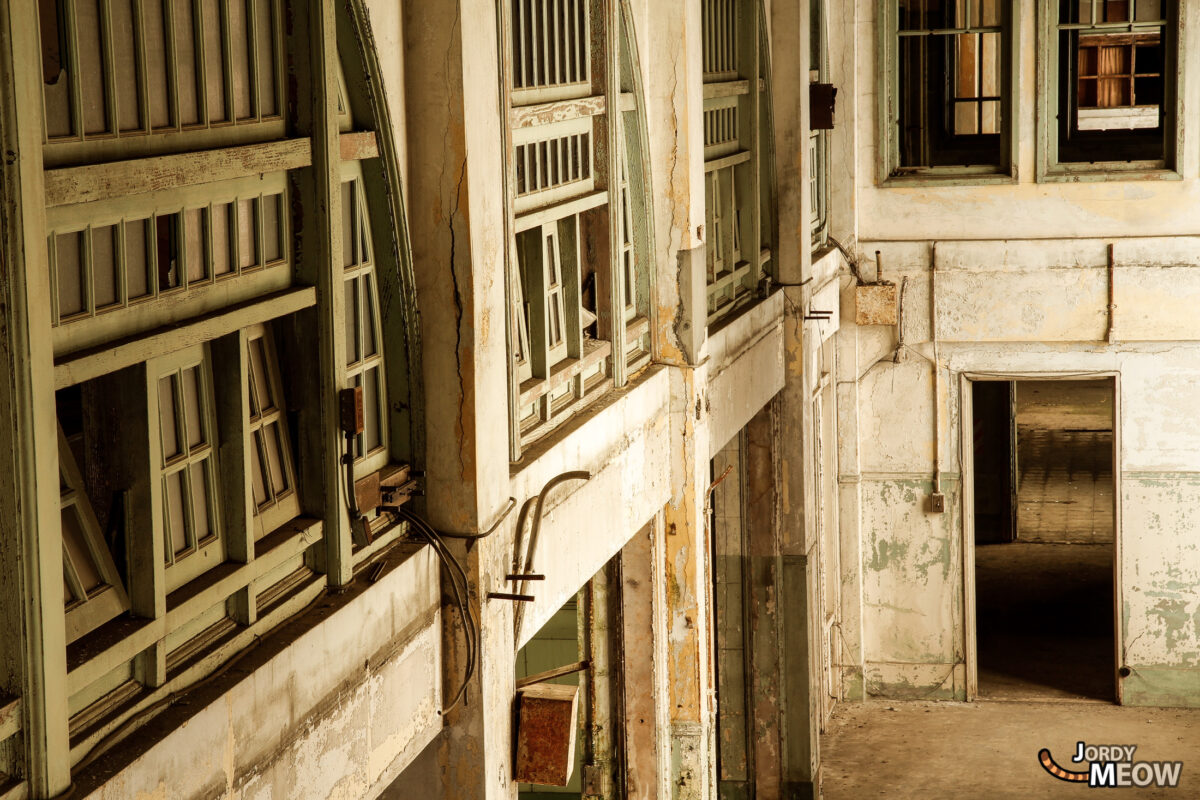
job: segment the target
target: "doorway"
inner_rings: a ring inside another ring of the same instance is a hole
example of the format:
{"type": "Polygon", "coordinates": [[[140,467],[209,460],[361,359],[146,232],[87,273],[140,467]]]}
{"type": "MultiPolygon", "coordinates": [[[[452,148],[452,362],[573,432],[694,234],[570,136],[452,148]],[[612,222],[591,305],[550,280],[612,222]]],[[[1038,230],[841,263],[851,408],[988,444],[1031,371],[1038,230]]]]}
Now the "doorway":
{"type": "Polygon", "coordinates": [[[978,698],[989,699],[1116,701],[1114,570],[1115,550],[1114,408],[1115,380],[1108,378],[1089,380],[972,381],[974,572],[978,698]]]}

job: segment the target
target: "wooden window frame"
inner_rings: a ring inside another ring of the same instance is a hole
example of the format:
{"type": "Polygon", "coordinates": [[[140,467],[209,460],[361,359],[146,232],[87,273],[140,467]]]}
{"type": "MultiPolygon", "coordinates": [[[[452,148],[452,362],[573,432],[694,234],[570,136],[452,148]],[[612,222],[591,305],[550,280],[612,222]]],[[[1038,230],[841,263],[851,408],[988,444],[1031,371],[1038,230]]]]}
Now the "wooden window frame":
{"type": "MultiPolygon", "coordinates": [[[[878,79],[878,134],[877,165],[879,186],[896,187],[927,184],[961,185],[1014,183],[1018,181],[1019,140],[1017,125],[1019,106],[1020,31],[1022,26],[1022,3],[1001,2],[1004,19],[1002,23],[1001,128],[1001,163],[997,165],[901,167],[899,127],[899,1],[890,0],[880,4],[878,19],[877,73],[878,79]]],[[[938,33],[953,34],[961,29],[948,29],[938,33]]]]}
{"type": "Polygon", "coordinates": [[[228,549],[222,523],[218,426],[211,358],[206,345],[199,345],[147,363],[148,415],[152,428],[158,428],[158,435],[151,434],[151,490],[154,509],[153,522],[154,534],[163,540],[166,592],[171,592],[225,562],[228,549]],[[184,502],[186,551],[174,552],[166,522],[171,513],[166,485],[171,475],[184,474],[186,487],[191,487],[192,469],[197,466],[205,471],[207,534],[202,538],[195,537],[196,511],[193,506],[195,492],[181,491],[184,502]],[[190,369],[196,369],[197,391],[196,405],[199,412],[203,437],[199,445],[187,445],[187,436],[192,422],[188,399],[183,396],[183,373],[190,369]],[[175,402],[171,417],[174,421],[178,453],[169,457],[165,452],[165,436],[161,389],[163,379],[173,384],[175,402]]]}
{"type": "Polygon", "coordinates": [[[121,22],[114,18],[117,6],[110,0],[81,0],[96,10],[99,76],[89,79],[80,62],[83,55],[80,44],[86,28],[78,23],[80,8],[76,2],[59,3],[45,0],[58,10],[54,17],[44,16],[43,21],[57,22],[60,72],[46,83],[46,108],[51,107],[50,87],[64,83],[69,134],[50,136],[44,123],[45,161],[47,165],[130,157],[131,152],[142,155],[170,149],[181,133],[187,133],[187,149],[197,141],[210,148],[283,137],[285,130],[285,64],[283,0],[226,0],[209,4],[199,0],[186,4],[193,12],[187,24],[176,18],[181,6],[157,0],[145,0],[139,19],[132,21],[134,42],[119,42],[121,22]],[[241,42],[234,42],[229,29],[230,9],[240,2],[245,8],[247,101],[252,113],[239,117],[235,114],[233,54],[241,42]],[[166,124],[153,124],[147,31],[161,24],[165,39],[162,56],[166,84],[161,90],[163,108],[154,110],[167,116],[166,124]],[[119,69],[113,57],[119,47],[132,46],[133,74],[124,78],[135,82],[137,125],[123,125],[119,69]],[[188,81],[184,70],[178,68],[180,34],[185,27],[190,29],[191,69],[195,81],[194,99],[197,121],[186,121],[182,114],[181,85],[188,81]],[[81,81],[98,80],[101,97],[102,129],[87,131],[81,81]],[[204,76],[210,68],[221,71],[221,112],[214,112],[204,76]],[[206,37],[212,10],[217,10],[216,37],[206,37]],[[215,41],[222,49],[216,61],[209,58],[206,51],[215,41]],[[145,11],[157,2],[157,21],[149,23],[145,11]],[[270,103],[264,100],[267,92],[274,93],[270,103]],[[265,45],[273,51],[266,55],[261,52],[265,45]]]}
{"type": "Polygon", "coordinates": [[[103,582],[96,589],[84,591],[77,577],[64,535],[64,578],[76,599],[68,603],[65,610],[68,644],[128,610],[130,605],[128,596],[85,489],[81,473],[60,425],[58,431],[58,452],[62,482],[60,506],[62,513],[76,513],[87,553],[103,582]]]}
{"type": "MultiPolygon", "coordinates": [[[[1060,4],[1046,0],[1038,0],[1038,128],[1037,179],[1042,182],[1061,182],[1127,180],[1181,180],[1183,171],[1180,165],[1184,152],[1186,108],[1184,102],[1186,73],[1179,32],[1186,30],[1184,3],[1173,0],[1162,0],[1164,12],[1162,19],[1164,57],[1163,80],[1163,118],[1164,150],[1162,159],[1125,161],[1063,162],[1059,160],[1059,108],[1060,104],[1059,37],[1064,25],[1059,22],[1060,4]]],[[[1107,29],[1118,30],[1120,23],[1104,24],[1107,29]]],[[[1067,24],[1068,28],[1093,27],[1067,24]]],[[[1143,24],[1160,28],[1159,22],[1143,24]]],[[[1077,63],[1072,74],[1077,74],[1077,63]]]]}
{"type": "Polygon", "coordinates": [[[759,0],[737,0],[731,3],[706,0],[702,3],[704,54],[702,60],[706,213],[707,321],[710,328],[729,320],[761,299],[763,280],[770,277],[773,243],[771,169],[768,148],[770,109],[769,70],[763,11],[759,0]]]}
{"type": "MultiPolygon", "coordinates": [[[[266,498],[261,504],[252,495],[250,501],[254,518],[254,540],[258,540],[300,515],[301,511],[295,464],[289,430],[278,356],[269,323],[262,323],[243,330],[246,348],[245,369],[250,406],[247,412],[246,450],[247,454],[258,453],[258,470],[261,474],[266,498]],[[280,458],[279,468],[285,484],[282,490],[275,490],[269,458],[280,458]],[[256,341],[260,343],[262,367],[266,374],[258,376],[252,347],[256,341]],[[276,447],[273,455],[263,430],[275,426],[276,447]],[[272,404],[265,406],[257,388],[260,382],[266,384],[272,404]]],[[[250,459],[249,471],[255,471],[254,460],[250,459]]]]}
{"type": "MultiPolygon", "coordinates": [[[[582,22],[563,22],[563,29],[582,33],[587,39],[569,38],[559,49],[579,57],[554,67],[557,84],[530,79],[535,54],[531,30],[521,36],[518,30],[524,16],[540,5],[523,0],[507,7],[502,19],[507,58],[502,60],[507,92],[509,124],[505,132],[510,203],[508,272],[510,343],[510,420],[511,460],[520,461],[523,450],[614,386],[622,386],[651,359],[649,271],[640,266],[649,263],[649,224],[637,222],[645,213],[646,170],[631,165],[644,153],[641,98],[630,25],[623,0],[583,0],[572,7],[582,13],[582,22]],[[547,252],[562,262],[562,286],[555,287],[546,270],[547,252]],[[551,344],[550,329],[560,302],[564,338],[551,344]],[[595,300],[595,337],[583,334],[593,323],[583,301],[588,291],[595,300]]],[[[552,0],[547,13],[557,13],[559,0],[552,0]]]]}
{"type": "MultiPolygon", "coordinates": [[[[810,199],[810,219],[812,250],[816,252],[827,244],[829,224],[828,215],[830,193],[828,179],[830,156],[830,134],[828,130],[810,128],[809,135],[810,199]]],[[[810,0],[810,83],[829,83],[828,32],[826,10],[826,0],[810,0]]]]}

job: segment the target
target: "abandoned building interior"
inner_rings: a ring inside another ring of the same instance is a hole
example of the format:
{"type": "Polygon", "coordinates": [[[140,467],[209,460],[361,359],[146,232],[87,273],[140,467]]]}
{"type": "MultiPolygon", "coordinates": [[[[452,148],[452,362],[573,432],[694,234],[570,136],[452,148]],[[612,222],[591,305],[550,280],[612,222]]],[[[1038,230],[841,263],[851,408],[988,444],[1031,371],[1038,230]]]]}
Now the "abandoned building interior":
{"type": "Polygon", "coordinates": [[[1043,745],[1061,762],[1088,736],[1143,744],[1148,759],[1200,759],[1200,180],[1200,32],[1192,0],[14,0],[0,4],[0,561],[0,800],[329,798],[791,800],[809,797],[1049,797],[1060,787],[1035,758],[1043,745]]]}

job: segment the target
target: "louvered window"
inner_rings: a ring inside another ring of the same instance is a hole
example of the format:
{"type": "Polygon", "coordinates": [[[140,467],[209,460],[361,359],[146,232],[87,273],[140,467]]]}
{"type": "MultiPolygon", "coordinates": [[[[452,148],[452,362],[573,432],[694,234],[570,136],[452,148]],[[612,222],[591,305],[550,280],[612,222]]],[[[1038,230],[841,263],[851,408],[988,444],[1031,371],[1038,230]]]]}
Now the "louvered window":
{"type": "Polygon", "coordinates": [[[510,270],[513,378],[513,457],[518,459],[522,448],[646,364],[650,355],[649,318],[648,228],[644,198],[645,173],[640,166],[642,127],[634,55],[621,8],[603,0],[513,0],[509,3],[510,171],[514,212],[510,270]]]}
{"type": "MultiPolygon", "coordinates": [[[[391,123],[360,5],[339,4],[334,22],[288,0],[39,0],[31,44],[41,49],[41,63],[22,66],[39,76],[45,195],[21,200],[45,205],[45,226],[38,229],[49,291],[36,294],[51,337],[47,365],[59,403],[64,615],[66,619],[69,746],[54,756],[64,764],[76,758],[304,607],[325,585],[350,581],[356,568],[402,537],[406,525],[394,510],[407,496],[391,495],[386,509],[357,507],[362,482],[403,484],[414,415],[406,371],[416,325],[396,157],[391,123]],[[362,389],[364,430],[347,439],[330,428],[325,401],[346,387],[362,389]],[[335,57],[336,76],[311,51],[315,35],[335,57]],[[338,39],[349,31],[359,46],[339,53],[338,39]]],[[[533,154],[530,191],[545,198],[593,178],[595,129],[565,131],[556,150],[533,154]]],[[[547,91],[547,73],[537,71],[529,92],[547,91]]],[[[567,341],[566,319],[559,315],[558,334],[567,341]]]]}
{"type": "Polygon", "coordinates": [[[706,247],[708,319],[711,324],[754,301],[762,281],[770,272],[772,238],[773,194],[769,155],[769,96],[766,83],[768,73],[760,8],[756,0],[703,0],[702,11],[704,105],[703,122],[705,163],[706,247]]]}

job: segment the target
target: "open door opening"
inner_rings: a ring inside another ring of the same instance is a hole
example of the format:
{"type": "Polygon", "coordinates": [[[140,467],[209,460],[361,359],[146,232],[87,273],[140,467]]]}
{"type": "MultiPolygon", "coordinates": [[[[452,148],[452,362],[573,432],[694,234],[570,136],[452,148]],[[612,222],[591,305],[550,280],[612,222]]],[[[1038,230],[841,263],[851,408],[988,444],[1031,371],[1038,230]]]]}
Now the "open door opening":
{"type": "Polygon", "coordinates": [[[1114,556],[1115,552],[1113,442],[1115,384],[1111,378],[1102,380],[980,381],[973,383],[973,408],[976,632],[980,699],[1072,699],[1115,700],[1114,556]]]}

